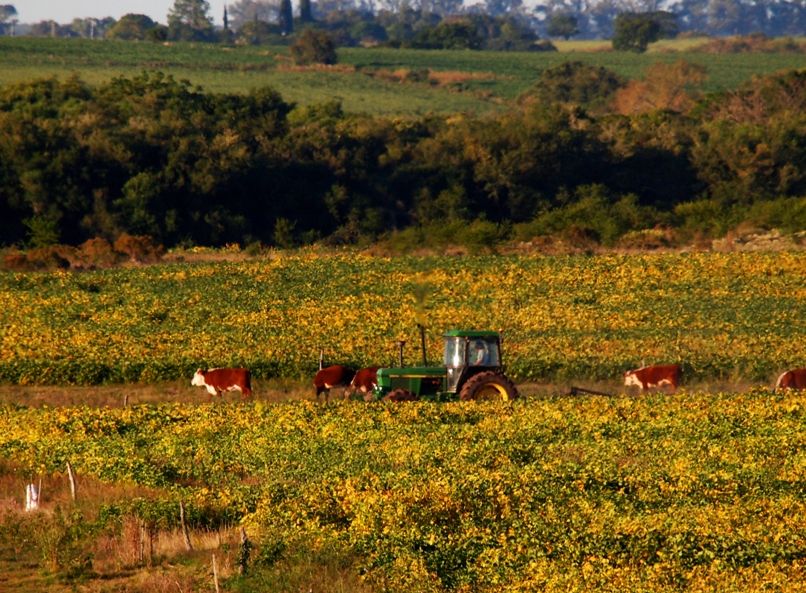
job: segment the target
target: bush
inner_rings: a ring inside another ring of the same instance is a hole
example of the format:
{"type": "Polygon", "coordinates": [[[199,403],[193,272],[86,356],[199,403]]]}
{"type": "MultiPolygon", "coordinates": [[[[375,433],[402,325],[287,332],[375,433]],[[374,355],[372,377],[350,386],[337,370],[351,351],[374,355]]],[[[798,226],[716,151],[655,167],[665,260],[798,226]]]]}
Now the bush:
{"type": "Polygon", "coordinates": [[[41,516],[33,529],[36,540],[39,546],[42,559],[48,568],[67,580],[77,580],[92,573],[92,555],[90,551],[94,526],[86,521],[79,511],[74,511],[67,516],[58,506],[51,518],[41,516]]]}
{"type": "Polygon", "coordinates": [[[796,232],[806,229],[806,197],[783,197],[773,200],[759,201],[749,207],[744,217],[744,221],[766,229],[778,228],[786,232],[796,232]]]}
{"type": "Polygon", "coordinates": [[[114,250],[129,257],[131,261],[141,263],[152,263],[160,260],[164,251],[162,245],[156,244],[150,236],[140,236],[123,233],[116,240],[114,244],[114,250]]]}
{"type": "Polygon", "coordinates": [[[573,242],[577,240],[586,247],[593,241],[607,245],[612,245],[625,233],[652,227],[659,222],[659,214],[652,208],[639,205],[636,195],[628,195],[615,198],[609,196],[603,187],[596,185],[580,187],[576,191],[574,197],[567,205],[549,210],[536,217],[532,222],[516,226],[516,236],[521,240],[527,240],[536,236],[561,235],[573,242]]]}
{"type": "Polygon", "coordinates": [[[616,91],[625,85],[625,80],[614,72],[603,67],[591,66],[578,61],[569,61],[547,69],[541,73],[537,83],[521,97],[521,102],[533,97],[542,103],[558,102],[582,105],[604,105],[613,95],[616,91]]]}
{"type": "Polygon", "coordinates": [[[79,252],[82,259],[89,267],[103,268],[112,266],[117,262],[118,256],[113,249],[111,244],[105,239],[99,237],[95,237],[86,241],[79,246],[79,252]]]}
{"type": "Polygon", "coordinates": [[[335,44],[329,35],[324,32],[311,29],[306,29],[298,39],[291,45],[290,50],[294,63],[300,65],[314,64],[314,63],[331,65],[337,63],[337,56],[335,44]]]}

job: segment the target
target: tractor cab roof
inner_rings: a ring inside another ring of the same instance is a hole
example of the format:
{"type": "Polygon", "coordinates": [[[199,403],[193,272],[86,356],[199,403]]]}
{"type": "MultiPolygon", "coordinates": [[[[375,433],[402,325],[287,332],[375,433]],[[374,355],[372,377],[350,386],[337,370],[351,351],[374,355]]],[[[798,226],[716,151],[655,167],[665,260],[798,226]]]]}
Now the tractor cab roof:
{"type": "Polygon", "coordinates": [[[444,337],[449,338],[463,337],[468,338],[498,338],[500,333],[493,331],[460,330],[449,330],[445,332],[444,337]]]}

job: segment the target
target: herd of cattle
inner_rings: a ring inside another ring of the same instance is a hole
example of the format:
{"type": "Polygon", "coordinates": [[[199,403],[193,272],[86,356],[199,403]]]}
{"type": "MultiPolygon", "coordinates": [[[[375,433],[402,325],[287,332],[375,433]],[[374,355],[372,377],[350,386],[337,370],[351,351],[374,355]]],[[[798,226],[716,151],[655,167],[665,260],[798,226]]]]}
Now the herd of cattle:
{"type": "MultiPolygon", "coordinates": [[[[343,365],[332,365],[319,370],[313,379],[317,401],[323,393],[326,400],[332,388],[343,387],[345,397],[361,392],[368,400],[377,383],[377,371],[379,367],[368,367],[355,371],[343,365]]],[[[250,370],[243,368],[217,368],[205,370],[198,369],[192,379],[191,385],[205,387],[209,394],[221,396],[226,391],[240,391],[243,399],[248,397],[252,394],[250,370]]],[[[674,391],[679,385],[681,370],[680,365],[664,365],[646,366],[624,372],[624,386],[639,386],[643,392],[652,389],[667,389],[674,391]]],[[[806,389],[806,368],[797,368],[781,373],[776,382],[775,389],[806,389]]]]}

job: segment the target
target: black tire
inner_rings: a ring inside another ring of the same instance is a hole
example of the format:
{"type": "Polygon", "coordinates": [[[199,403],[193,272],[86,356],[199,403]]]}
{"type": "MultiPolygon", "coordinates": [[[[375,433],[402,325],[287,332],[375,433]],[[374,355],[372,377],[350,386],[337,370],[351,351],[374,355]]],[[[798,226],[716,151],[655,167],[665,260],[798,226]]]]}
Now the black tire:
{"type": "Polygon", "coordinates": [[[397,402],[416,401],[419,399],[415,394],[407,390],[401,389],[395,389],[388,394],[382,399],[385,401],[397,402]]]}
{"type": "Polygon", "coordinates": [[[463,386],[460,392],[460,400],[466,401],[473,400],[487,400],[510,401],[518,398],[519,394],[515,385],[505,376],[494,371],[486,371],[477,374],[468,379],[463,386]]]}

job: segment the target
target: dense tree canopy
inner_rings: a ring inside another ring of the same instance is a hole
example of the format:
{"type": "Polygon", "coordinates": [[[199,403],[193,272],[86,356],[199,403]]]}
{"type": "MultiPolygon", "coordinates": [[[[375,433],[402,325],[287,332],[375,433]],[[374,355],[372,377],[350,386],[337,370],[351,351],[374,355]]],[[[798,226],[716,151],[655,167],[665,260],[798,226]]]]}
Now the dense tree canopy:
{"type": "Polygon", "coordinates": [[[702,72],[681,62],[647,73],[645,79],[657,93],[653,106],[619,114],[605,107],[612,94],[635,92],[606,70],[571,63],[546,72],[528,96],[502,114],[479,116],[385,118],[345,114],[337,102],[298,108],[267,87],[244,94],[211,94],[160,73],[116,79],[93,88],[77,78],[40,80],[0,87],[0,227],[4,244],[79,243],[97,235],[112,240],[121,234],[148,235],[166,245],[265,242],[285,245],[324,238],[337,243],[373,240],[395,229],[430,228],[434,232],[470,232],[477,224],[494,225],[497,234],[515,227],[525,234],[555,232],[569,226],[608,243],[624,232],[661,225],[712,229],[759,215],[795,226],[806,223],[781,215],[806,195],[806,154],[806,72],[791,71],[755,80],[736,91],[699,100],[692,90],[702,72]]]}
{"type": "Polygon", "coordinates": [[[119,20],[107,31],[106,35],[108,38],[128,40],[144,40],[154,38],[158,36],[157,30],[162,28],[148,16],[141,14],[130,14],[125,15],[119,20]]]}

